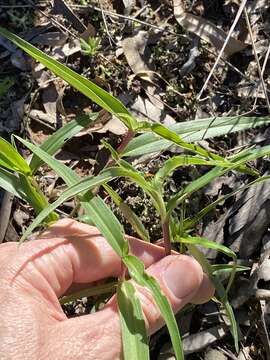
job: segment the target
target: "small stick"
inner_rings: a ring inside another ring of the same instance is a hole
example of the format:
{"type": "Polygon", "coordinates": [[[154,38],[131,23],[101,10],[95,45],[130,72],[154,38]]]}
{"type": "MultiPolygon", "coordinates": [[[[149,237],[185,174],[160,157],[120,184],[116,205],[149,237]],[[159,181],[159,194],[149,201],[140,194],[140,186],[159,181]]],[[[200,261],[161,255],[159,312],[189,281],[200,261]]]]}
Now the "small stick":
{"type": "Polygon", "coordinates": [[[242,2],[239,8],[233,23],[231,27],[224,43],[212,68],[200,92],[197,98],[198,102],[199,101],[202,95],[208,84],[208,83],[212,76],[214,71],[216,68],[220,60],[228,42],[230,38],[231,37],[235,27],[236,26],[241,15],[245,7],[247,0],[242,0],[242,2]]]}
{"type": "Polygon", "coordinates": [[[269,114],[270,112],[270,103],[269,98],[267,92],[266,86],[263,77],[263,73],[258,56],[256,49],[256,48],[250,22],[248,14],[246,9],[244,9],[244,12],[247,25],[251,40],[254,53],[254,56],[257,64],[259,76],[260,76],[260,82],[262,86],[265,97],[268,110],[269,114]]]}
{"type": "Polygon", "coordinates": [[[99,3],[101,11],[102,17],[104,24],[105,28],[109,41],[111,48],[113,43],[115,44],[114,40],[113,40],[111,35],[110,35],[108,27],[106,18],[104,10],[102,5],[101,0],[99,0],[99,3]]]}

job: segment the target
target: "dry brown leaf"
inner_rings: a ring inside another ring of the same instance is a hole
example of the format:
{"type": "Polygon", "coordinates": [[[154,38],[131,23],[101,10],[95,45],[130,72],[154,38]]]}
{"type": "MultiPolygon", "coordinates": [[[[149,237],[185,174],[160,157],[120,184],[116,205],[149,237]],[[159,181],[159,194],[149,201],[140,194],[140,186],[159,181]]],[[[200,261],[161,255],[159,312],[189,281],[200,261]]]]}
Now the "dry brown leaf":
{"type": "Polygon", "coordinates": [[[55,124],[56,122],[57,102],[59,95],[54,83],[52,83],[44,89],[42,93],[42,102],[47,115],[51,117],[51,122],[55,124]]]}
{"type": "MultiPolygon", "coordinates": [[[[207,42],[212,44],[217,50],[221,50],[224,43],[226,39],[227,35],[224,31],[209,21],[203,18],[186,12],[184,8],[182,0],[174,0],[174,14],[177,21],[180,25],[188,31],[194,33],[201,38],[207,42]]],[[[228,41],[224,51],[227,56],[230,56],[235,53],[241,51],[247,47],[248,45],[232,37],[228,41]]]]}
{"type": "Polygon", "coordinates": [[[53,9],[53,13],[63,15],[74,27],[74,28],[80,32],[84,32],[86,29],[85,25],[83,23],[78,17],[72,10],[65,1],[61,0],[54,0],[53,9]]]}
{"type": "Polygon", "coordinates": [[[131,107],[137,115],[141,115],[142,117],[146,117],[153,121],[160,122],[161,120],[167,124],[171,124],[175,122],[172,117],[164,113],[164,105],[160,97],[160,90],[153,80],[156,73],[154,70],[154,65],[150,61],[150,51],[147,47],[149,36],[146,31],[139,31],[136,35],[122,40],[122,45],[123,51],[129,65],[135,76],[137,75],[148,84],[142,84],[149,99],[142,99],[139,95],[135,102],[131,107]]]}
{"type": "MultiPolygon", "coordinates": [[[[135,35],[131,37],[126,38],[122,40],[122,47],[127,61],[134,74],[145,72],[148,72],[149,70],[153,70],[153,66],[150,65],[149,60],[149,56],[147,56],[146,49],[149,36],[147,32],[141,30],[135,35]]],[[[149,79],[151,79],[151,74],[149,74],[149,79]]]]}

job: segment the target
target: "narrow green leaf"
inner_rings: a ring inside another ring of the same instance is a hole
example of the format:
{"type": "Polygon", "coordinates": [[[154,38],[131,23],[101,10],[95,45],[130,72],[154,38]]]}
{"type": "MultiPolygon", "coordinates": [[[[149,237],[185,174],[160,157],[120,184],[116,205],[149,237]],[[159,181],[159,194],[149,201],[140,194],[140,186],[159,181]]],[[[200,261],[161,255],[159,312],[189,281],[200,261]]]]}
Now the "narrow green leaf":
{"type": "MultiPolygon", "coordinates": [[[[212,267],[202,252],[197,249],[197,247],[191,244],[187,244],[189,251],[194,258],[199,262],[202,267],[204,271],[209,277],[212,281],[214,285],[220,301],[224,308],[227,316],[230,322],[230,328],[232,335],[234,339],[234,344],[237,353],[239,350],[239,344],[238,329],[233,310],[228,300],[226,292],[221,282],[217,277],[213,275],[213,269],[212,267]]],[[[235,273],[235,264],[233,270],[235,273]]]]}
{"type": "MultiPolygon", "coordinates": [[[[270,117],[246,117],[240,116],[238,117],[222,117],[199,119],[188,121],[178,123],[168,127],[182,137],[183,140],[187,142],[193,142],[233,133],[247,129],[254,128],[266,125],[270,123],[270,117]]],[[[170,141],[161,138],[152,133],[145,133],[131,140],[127,147],[125,149],[123,156],[138,156],[154,152],[159,152],[168,149],[171,145],[170,141]]]]}
{"type": "Polygon", "coordinates": [[[182,148],[200,155],[204,157],[209,158],[215,160],[219,160],[223,161],[224,159],[220,156],[219,155],[206,150],[199,146],[184,141],[177,133],[162,125],[157,123],[153,123],[155,124],[152,124],[151,129],[154,133],[169,141],[174,143],[182,148]]]}
{"type": "Polygon", "coordinates": [[[136,294],[135,289],[131,282],[125,281],[118,284],[117,291],[117,299],[119,310],[120,319],[122,334],[122,339],[124,359],[127,360],[149,360],[150,358],[147,334],[142,310],[140,302],[136,294]]]}
{"type": "MultiPolygon", "coordinates": [[[[44,210],[49,206],[48,200],[39,188],[35,181],[36,180],[32,177],[23,175],[24,174],[19,174],[19,178],[20,184],[24,191],[25,195],[25,196],[24,200],[30,204],[38,215],[40,213],[44,210]]],[[[47,214],[47,216],[43,219],[48,223],[49,223],[58,219],[58,215],[57,214],[52,212],[53,213],[47,214]]]]}
{"type": "Polygon", "coordinates": [[[142,239],[147,242],[150,242],[150,239],[148,231],[146,229],[140,219],[135,213],[123,200],[116,191],[113,190],[110,186],[106,184],[107,185],[103,185],[104,188],[108,193],[116,205],[118,206],[124,217],[132,226],[135,231],[139,236],[142,239]]]}
{"type": "Polygon", "coordinates": [[[167,326],[171,339],[175,354],[177,360],[183,360],[184,358],[183,350],[181,340],[177,323],[170,304],[167,298],[162,293],[159,285],[157,281],[152,277],[145,272],[144,265],[139,259],[131,255],[123,257],[123,261],[128,268],[131,277],[140,285],[147,287],[151,292],[157,305],[158,306],[167,326]]]}
{"type": "Polygon", "coordinates": [[[0,34],[8,39],[35,59],[37,60],[53,72],[71,85],[100,106],[110,112],[121,117],[121,114],[125,114],[130,115],[128,111],[122,103],[117,99],[82,75],[80,75],[41,51],[26,41],[22,39],[16,35],[1,27],[0,28],[0,34]]]}
{"type": "Polygon", "coordinates": [[[270,179],[270,176],[263,176],[245,185],[234,190],[228,194],[225,195],[218,198],[218,199],[211,203],[201,210],[191,218],[185,219],[184,222],[183,226],[184,230],[190,229],[190,228],[194,227],[197,222],[201,220],[204,216],[215,208],[219,203],[224,201],[233,196],[237,193],[245,190],[258,183],[263,182],[270,179]]]}
{"type": "Polygon", "coordinates": [[[198,237],[186,236],[188,237],[176,237],[174,240],[181,243],[188,244],[199,245],[203,247],[208,248],[214,249],[225,254],[226,255],[234,259],[237,259],[236,255],[232,250],[227,247],[223,245],[207,239],[206,238],[198,237]]]}
{"type": "Polygon", "coordinates": [[[215,179],[216,178],[221,176],[230,170],[232,168],[226,168],[214,167],[216,168],[212,169],[202,176],[188,184],[183,190],[181,190],[172,197],[170,199],[167,204],[167,212],[170,213],[177,205],[181,203],[189,196],[194,192],[205,186],[215,179]]]}
{"type": "Polygon", "coordinates": [[[117,286],[118,282],[117,281],[113,281],[108,283],[100,285],[89,287],[91,288],[81,290],[73,293],[69,295],[62,296],[59,300],[60,304],[64,304],[68,303],[72,301],[75,301],[84,297],[89,297],[96,296],[104,294],[109,294],[116,291],[117,286]]]}
{"type": "MultiPolygon", "coordinates": [[[[98,115],[97,113],[90,113],[79,117],[73,120],[68,123],[51,135],[50,135],[48,139],[43,142],[40,148],[50,155],[54,155],[67,141],[77,134],[82,130],[87,127],[93,122],[95,121],[98,115]]],[[[38,156],[34,155],[30,162],[30,168],[34,174],[40,165],[41,166],[43,162],[38,156]]]]}
{"type": "MultiPolygon", "coordinates": [[[[160,124],[155,123],[151,125],[151,130],[160,136],[168,140],[169,140],[182,148],[207,158],[208,159],[215,160],[223,162],[227,162],[229,167],[232,163],[219,155],[212,152],[208,151],[197,145],[194,145],[190,143],[183,141],[183,139],[176,133],[168,128],[167,128],[160,124]]],[[[249,174],[253,176],[257,176],[258,172],[249,168],[246,165],[240,165],[236,167],[238,171],[249,174]]],[[[244,164],[244,162],[241,162],[241,164],[244,164]]]]}
{"type": "Polygon", "coordinates": [[[122,226],[115,216],[102,199],[96,196],[89,199],[89,197],[86,193],[81,199],[81,203],[95,225],[101,232],[111,246],[117,254],[121,257],[127,254],[129,250],[128,243],[124,236],[124,230],[122,226]]]}
{"type": "Polygon", "coordinates": [[[0,137],[0,166],[2,166],[13,171],[27,175],[31,174],[31,170],[28,164],[24,159],[11,144],[4,139],[0,137]]]}
{"type": "Polygon", "coordinates": [[[250,271],[250,267],[239,265],[237,263],[236,268],[234,264],[214,264],[213,266],[212,264],[212,269],[213,275],[218,276],[218,277],[224,274],[230,274],[235,269],[236,272],[239,272],[250,271]]]}
{"type": "Polygon", "coordinates": [[[235,163],[246,163],[246,162],[255,160],[259,158],[261,158],[270,154],[270,145],[267,145],[262,147],[250,149],[242,154],[240,158],[239,155],[240,154],[237,154],[231,157],[230,160],[231,161],[235,163]]]}
{"type": "Polygon", "coordinates": [[[16,138],[28,148],[39,158],[48,165],[55,171],[56,171],[59,176],[64,179],[64,180],[68,185],[72,185],[80,179],[73,170],[68,167],[59,161],[55,159],[41,148],[33,144],[32,144],[26,140],[21,138],[20,137],[15,135],[14,137],[16,138]]]}
{"type": "Polygon", "coordinates": [[[173,197],[169,201],[167,205],[167,211],[170,213],[178,204],[182,202],[195,191],[196,191],[205,186],[216,178],[221,176],[227,172],[231,170],[238,170],[245,162],[257,159],[264,156],[268,155],[270,151],[270,146],[266,146],[260,149],[254,149],[249,153],[244,156],[239,160],[235,162],[231,161],[232,165],[227,168],[223,168],[217,167],[213,169],[191,183],[184,189],[179,192],[173,197]]]}
{"type": "MultiPolygon", "coordinates": [[[[123,235],[124,232],[122,227],[116,217],[103,201],[103,200],[98,197],[94,197],[88,190],[88,193],[80,196],[81,204],[85,210],[87,215],[107,240],[119,256],[128,252],[128,244],[123,235]]],[[[27,141],[17,137],[21,141],[32,151],[45,162],[70,186],[75,186],[84,181],[80,179],[80,178],[74,171],[55,159],[40,148],[32,144],[27,141]]],[[[106,169],[107,175],[109,171],[112,176],[108,178],[113,178],[117,176],[128,176],[128,171],[118,168],[111,168],[115,170],[106,169]]],[[[21,240],[22,242],[31,233],[33,228],[39,225],[42,220],[41,217],[36,219],[31,225],[29,230],[29,227],[21,240]]],[[[61,199],[59,205],[57,202],[56,207],[61,204],[61,199]]],[[[46,210],[49,211],[50,207],[46,210]]]]}
{"type": "Polygon", "coordinates": [[[23,187],[22,187],[18,177],[14,174],[13,174],[6,170],[0,167],[0,187],[18,197],[18,198],[25,199],[26,197],[23,187]]]}
{"type": "Polygon", "coordinates": [[[65,201],[77,195],[93,188],[99,186],[108,181],[112,179],[112,175],[109,170],[107,172],[95,177],[87,177],[82,180],[76,184],[71,186],[64,191],[55,202],[49,205],[48,207],[41,211],[32,223],[27,229],[24,233],[21,239],[21,242],[25,240],[38,225],[41,224],[44,219],[53,211],[60,205],[65,201]]]}
{"type": "Polygon", "coordinates": [[[226,162],[228,161],[212,160],[206,160],[197,156],[179,155],[180,156],[175,156],[171,158],[166,161],[165,162],[162,167],[156,174],[153,180],[152,180],[155,187],[162,188],[162,185],[168,176],[170,176],[173,171],[179,167],[193,165],[204,165],[224,167],[230,167],[231,163],[226,162]]]}

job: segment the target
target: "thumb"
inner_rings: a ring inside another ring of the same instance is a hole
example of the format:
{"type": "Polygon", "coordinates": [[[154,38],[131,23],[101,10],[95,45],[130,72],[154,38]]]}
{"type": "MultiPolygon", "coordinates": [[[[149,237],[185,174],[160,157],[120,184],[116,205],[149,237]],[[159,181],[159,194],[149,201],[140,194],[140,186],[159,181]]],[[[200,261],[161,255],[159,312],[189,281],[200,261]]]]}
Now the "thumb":
{"type": "MultiPolygon", "coordinates": [[[[176,313],[195,297],[200,289],[204,278],[202,269],[198,262],[189,256],[183,255],[171,255],[164,258],[147,269],[147,273],[155,278],[159,284],[162,292],[170,302],[174,313],[176,313]]],[[[156,305],[150,290],[134,283],[142,306],[149,334],[156,332],[159,328],[163,326],[164,322],[158,307],[156,305]]]]}
{"type": "MultiPolygon", "coordinates": [[[[47,350],[48,358],[63,359],[76,359],[81,360],[86,358],[90,360],[98,359],[105,360],[119,359],[121,352],[121,332],[116,297],[113,297],[109,304],[105,306],[103,310],[93,314],[60,322],[56,327],[52,329],[47,346],[47,350]]],[[[203,280],[203,272],[200,266],[196,261],[189,257],[184,255],[172,255],[164,258],[152,265],[147,269],[147,273],[156,278],[160,285],[162,292],[166,295],[172,306],[174,313],[178,311],[196,295],[197,296],[203,280]]],[[[135,285],[141,302],[146,322],[148,333],[151,334],[161,327],[164,323],[160,313],[150,292],[141,286],[135,285]]]]}

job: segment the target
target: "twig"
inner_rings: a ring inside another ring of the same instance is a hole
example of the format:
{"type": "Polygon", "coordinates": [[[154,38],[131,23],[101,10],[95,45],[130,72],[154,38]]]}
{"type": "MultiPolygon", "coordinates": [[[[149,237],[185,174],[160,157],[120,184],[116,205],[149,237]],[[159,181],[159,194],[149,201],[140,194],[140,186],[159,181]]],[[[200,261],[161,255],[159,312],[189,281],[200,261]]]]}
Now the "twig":
{"type": "Polygon", "coordinates": [[[37,6],[32,0],[28,0],[29,4],[36,9],[51,22],[56,26],[70,34],[72,37],[77,39],[78,37],[68,29],[56,20],[54,18],[52,15],[48,15],[37,6]]]}
{"type": "Polygon", "coordinates": [[[104,10],[102,5],[101,0],[99,0],[99,3],[100,7],[103,20],[105,28],[109,41],[111,48],[113,43],[114,44],[115,44],[114,40],[113,40],[111,35],[110,35],[108,27],[106,18],[104,10]]]}
{"type": "MultiPolygon", "coordinates": [[[[121,18],[127,20],[133,21],[149,27],[151,27],[155,29],[160,31],[169,33],[182,38],[187,38],[187,36],[186,35],[178,34],[173,31],[168,30],[166,27],[162,27],[152,24],[149,23],[142,20],[140,20],[135,17],[119,14],[115,12],[107,10],[104,9],[103,12],[108,15],[112,17],[121,18]]],[[[89,5],[71,5],[72,8],[79,8],[77,9],[84,8],[88,8],[88,7],[92,8],[92,9],[100,12],[102,11],[101,8],[97,7],[93,5],[87,4],[89,5]]]]}
{"type": "Polygon", "coordinates": [[[248,14],[246,9],[244,9],[244,12],[247,25],[249,33],[251,40],[254,53],[254,56],[257,64],[259,76],[260,76],[260,83],[262,86],[266,101],[266,102],[268,109],[269,114],[270,112],[270,104],[268,96],[267,91],[263,77],[263,73],[262,70],[258,56],[256,49],[256,48],[253,35],[249,18],[248,14]]]}
{"type": "Polygon", "coordinates": [[[228,42],[231,37],[235,27],[236,26],[241,15],[245,7],[247,0],[242,0],[242,2],[240,5],[237,13],[233,23],[231,27],[224,43],[212,68],[200,92],[197,98],[198,102],[199,101],[202,95],[208,84],[208,83],[212,76],[219,62],[226,47],[228,42]]]}

